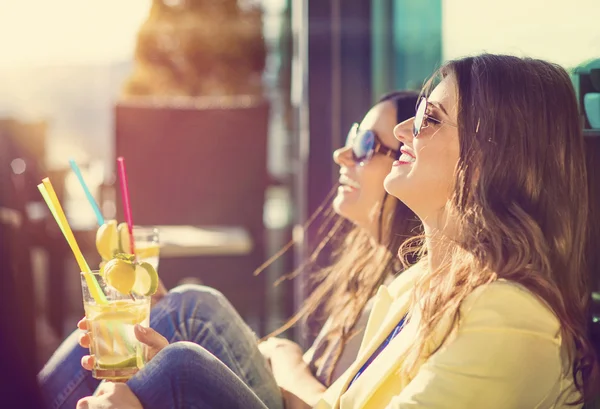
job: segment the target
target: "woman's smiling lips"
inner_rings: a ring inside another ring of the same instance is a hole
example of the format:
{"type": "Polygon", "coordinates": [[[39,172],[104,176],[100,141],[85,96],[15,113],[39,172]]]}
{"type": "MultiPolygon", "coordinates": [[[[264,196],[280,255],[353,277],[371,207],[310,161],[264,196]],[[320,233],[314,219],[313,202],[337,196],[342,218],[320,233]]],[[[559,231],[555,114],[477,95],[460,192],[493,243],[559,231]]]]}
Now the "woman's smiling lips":
{"type": "Polygon", "coordinates": [[[349,191],[354,191],[360,189],[360,184],[346,175],[345,174],[341,174],[339,180],[340,186],[340,190],[349,191]]]}
{"type": "Polygon", "coordinates": [[[398,160],[394,161],[392,165],[393,166],[409,165],[414,163],[416,161],[416,157],[414,155],[410,150],[403,146],[400,150],[402,154],[401,155],[398,160]]]}

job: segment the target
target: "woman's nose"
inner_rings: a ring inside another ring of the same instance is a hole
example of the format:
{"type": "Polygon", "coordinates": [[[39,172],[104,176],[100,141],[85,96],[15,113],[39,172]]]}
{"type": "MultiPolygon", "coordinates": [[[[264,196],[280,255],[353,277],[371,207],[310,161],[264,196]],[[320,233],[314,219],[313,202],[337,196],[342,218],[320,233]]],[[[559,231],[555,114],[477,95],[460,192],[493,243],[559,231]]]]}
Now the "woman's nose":
{"type": "Polygon", "coordinates": [[[403,143],[411,142],[413,138],[413,131],[414,117],[406,120],[396,125],[393,130],[394,137],[398,140],[403,143]]]}
{"type": "Polygon", "coordinates": [[[344,166],[349,167],[354,165],[354,161],[352,157],[352,147],[346,146],[341,148],[334,151],[333,155],[333,159],[336,164],[340,166],[344,166]]]}

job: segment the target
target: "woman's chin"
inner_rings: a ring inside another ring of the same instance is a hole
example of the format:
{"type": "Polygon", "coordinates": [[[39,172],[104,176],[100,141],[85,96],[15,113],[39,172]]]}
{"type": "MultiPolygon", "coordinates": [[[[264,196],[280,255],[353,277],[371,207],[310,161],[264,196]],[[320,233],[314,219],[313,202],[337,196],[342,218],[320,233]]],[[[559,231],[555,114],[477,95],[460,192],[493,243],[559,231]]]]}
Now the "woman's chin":
{"type": "Polygon", "coordinates": [[[384,188],[390,195],[396,198],[407,206],[412,209],[413,202],[421,196],[419,193],[419,189],[415,189],[414,184],[407,180],[405,176],[399,175],[389,174],[384,181],[384,188]]]}
{"type": "Polygon", "coordinates": [[[332,203],[332,207],[334,211],[334,212],[340,216],[345,217],[344,213],[344,199],[339,193],[334,199],[332,203]]]}
{"type": "Polygon", "coordinates": [[[391,195],[401,200],[402,185],[405,179],[403,175],[401,175],[394,173],[389,173],[384,180],[384,187],[387,192],[391,195]]]}
{"type": "Polygon", "coordinates": [[[355,205],[356,201],[349,197],[345,194],[340,191],[333,201],[332,206],[333,209],[336,214],[353,222],[353,217],[352,217],[356,210],[356,206],[355,205]]]}

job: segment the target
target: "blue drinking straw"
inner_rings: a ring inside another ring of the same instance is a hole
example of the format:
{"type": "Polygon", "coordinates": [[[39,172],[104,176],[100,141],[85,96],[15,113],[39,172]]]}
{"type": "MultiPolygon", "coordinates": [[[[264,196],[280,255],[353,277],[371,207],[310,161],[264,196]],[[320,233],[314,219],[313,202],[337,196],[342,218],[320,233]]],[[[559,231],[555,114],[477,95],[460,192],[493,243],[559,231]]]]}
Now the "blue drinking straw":
{"type": "Polygon", "coordinates": [[[80,169],[73,159],[70,159],[69,162],[72,169],[76,175],[86,195],[88,200],[94,211],[96,215],[97,221],[99,226],[102,226],[104,223],[104,219],[98,206],[95,200],[85,182],[81,173],[80,169]]]}

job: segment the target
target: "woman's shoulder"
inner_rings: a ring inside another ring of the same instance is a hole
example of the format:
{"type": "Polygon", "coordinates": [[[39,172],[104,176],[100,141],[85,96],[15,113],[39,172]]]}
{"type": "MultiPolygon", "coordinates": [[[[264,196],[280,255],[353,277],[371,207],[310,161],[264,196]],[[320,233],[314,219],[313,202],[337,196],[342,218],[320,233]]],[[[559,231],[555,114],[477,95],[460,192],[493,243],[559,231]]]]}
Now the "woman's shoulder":
{"type": "Polygon", "coordinates": [[[479,287],[466,297],[461,306],[460,312],[461,324],[469,328],[482,328],[497,329],[527,332],[531,334],[550,339],[560,344],[560,322],[547,303],[540,297],[519,283],[502,279],[479,287]]]}

